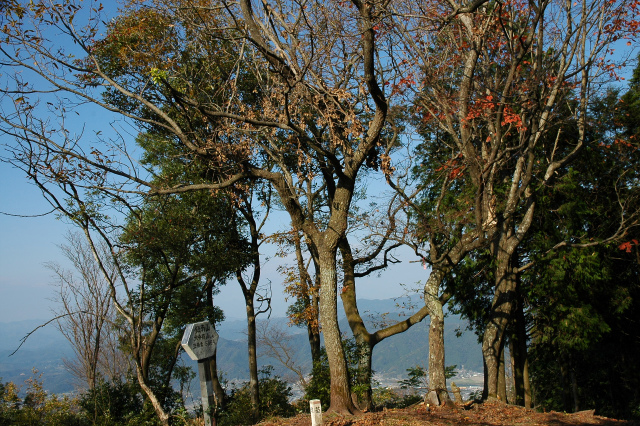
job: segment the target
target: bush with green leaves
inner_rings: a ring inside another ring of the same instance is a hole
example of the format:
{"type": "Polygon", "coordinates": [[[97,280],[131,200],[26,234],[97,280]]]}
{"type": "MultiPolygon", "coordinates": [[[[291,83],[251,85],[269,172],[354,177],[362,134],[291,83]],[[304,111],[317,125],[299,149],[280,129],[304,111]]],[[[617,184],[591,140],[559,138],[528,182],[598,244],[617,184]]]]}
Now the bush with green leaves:
{"type": "Polygon", "coordinates": [[[404,408],[422,401],[422,397],[418,394],[401,389],[386,387],[374,387],[372,397],[374,406],[378,408],[404,408]]]}
{"type": "MultiPolygon", "coordinates": [[[[34,376],[26,380],[24,391],[12,382],[0,383],[0,425],[23,426],[41,425],[48,426],[158,426],[160,423],[153,409],[145,399],[137,383],[132,380],[111,382],[99,381],[96,387],[83,393],[77,398],[47,394],[42,385],[41,377],[34,371],[34,376]],[[24,392],[24,399],[19,395],[24,392]]],[[[176,403],[177,408],[173,412],[172,425],[184,425],[193,424],[193,414],[187,412],[183,404],[176,403]]]]}
{"type": "Polygon", "coordinates": [[[428,386],[427,370],[423,367],[418,365],[414,367],[410,367],[406,369],[408,377],[399,381],[400,387],[402,389],[410,389],[416,393],[418,388],[427,388],[428,386]]]}
{"type": "Polygon", "coordinates": [[[95,388],[87,391],[81,396],[79,404],[90,420],[92,425],[99,426],[118,426],[151,425],[159,424],[156,416],[153,410],[145,404],[143,395],[134,381],[117,380],[113,382],[100,381],[95,388]]]}
{"type": "Polygon", "coordinates": [[[308,401],[316,399],[321,400],[321,407],[328,407],[330,402],[330,377],[328,361],[325,349],[321,349],[320,359],[313,363],[311,374],[311,379],[305,389],[304,399],[308,401]]]}
{"type": "MultiPolygon", "coordinates": [[[[417,389],[428,389],[428,378],[427,369],[421,366],[417,365],[416,366],[407,368],[407,378],[397,381],[401,388],[395,389],[378,387],[373,389],[373,402],[376,407],[393,408],[404,408],[422,401],[423,397],[417,389]]],[[[455,369],[457,365],[445,366],[445,378],[449,379],[457,375],[455,369]]]]}
{"type": "MultiPolygon", "coordinates": [[[[311,373],[312,377],[305,389],[305,400],[320,399],[322,407],[329,407],[330,403],[330,376],[328,358],[325,349],[322,347],[319,360],[314,362],[311,373]]],[[[347,359],[347,363],[351,392],[359,396],[366,389],[362,389],[365,385],[358,382],[358,360],[360,359],[361,349],[353,337],[342,341],[344,351],[347,359]]],[[[373,378],[373,371],[371,375],[373,378]]]]}
{"type": "MultiPolygon", "coordinates": [[[[418,388],[428,388],[428,380],[427,369],[421,366],[417,365],[414,367],[410,367],[406,369],[408,378],[399,381],[400,387],[402,389],[413,389],[416,393],[418,388]]],[[[445,377],[447,380],[456,376],[457,372],[455,371],[456,365],[445,366],[445,377]]]]}
{"type": "Polygon", "coordinates": [[[39,425],[46,426],[89,426],[88,420],[81,412],[75,400],[68,397],[60,397],[56,395],[48,395],[42,386],[42,382],[39,375],[34,370],[34,376],[24,381],[27,387],[24,399],[20,398],[19,394],[21,389],[12,382],[0,383],[0,425],[25,426],[39,425]]]}
{"type": "MultiPolygon", "coordinates": [[[[296,412],[294,407],[289,401],[292,396],[292,389],[283,379],[278,376],[272,376],[273,367],[269,366],[265,366],[259,372],[259,377],[260,402],[259,408],[261,420],[276,416],[283,417],[293,416],[296,412]]],[[[254,424],[249,408],[251,405],[251,399],[249,387],[249,383],[245,382],[242,387],[233,390],[229,396],[224,409],[220,412],[218,425],[223,426],[247,425],[254,424]]]]}

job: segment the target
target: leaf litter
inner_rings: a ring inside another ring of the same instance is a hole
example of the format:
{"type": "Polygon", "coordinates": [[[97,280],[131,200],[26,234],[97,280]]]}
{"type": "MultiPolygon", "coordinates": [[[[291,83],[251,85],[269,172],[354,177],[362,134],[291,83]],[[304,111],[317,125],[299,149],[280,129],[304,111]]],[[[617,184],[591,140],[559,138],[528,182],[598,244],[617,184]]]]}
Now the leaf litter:
{"type": "MultiPolygon", "coordinates": [[[[433,407],[428,410],[421,404],[402,409],[392,409],[376,412],[365,413],[359,416],[345,416],[329,413],[323,414],[323,426],[473,426],[505,426],[509,425],[528,426],[561,426],[584,425],[613,426],[640,426],[640,423],[636,422],[612,419],[596,415],[594,410],[581,411],[576,413],[548,412],[544,413],[499,402],[488,403],[433,407]]],[[[291,418],[273,418],[258,424],[262,426],[311,426],[310,414],[300,414],[291,418]]]]}

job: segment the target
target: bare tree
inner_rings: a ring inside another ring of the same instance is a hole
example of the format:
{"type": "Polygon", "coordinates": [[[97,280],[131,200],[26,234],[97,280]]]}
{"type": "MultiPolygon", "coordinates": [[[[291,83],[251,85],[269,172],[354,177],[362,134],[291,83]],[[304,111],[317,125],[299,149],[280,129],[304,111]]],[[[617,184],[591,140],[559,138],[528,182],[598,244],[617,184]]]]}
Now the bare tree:
{"type": "Polygon", "coordinates": [[[268,320],[261,323],[258,327],[258,342],[261,348],[261,354],[274,359],[293,374],[299,387],[304,391],[308,384],[307,379],[302,366],[297,363],[296,358],[296,351],[291,343],[292,335],[281,327],[273,324],[268,320]]]}
{"type": "MultiPolygon", "coordinates": [[[[59,329],[72,346],[76,355],[76,360],[65,360],[65,365],[74,376],[91,389],[95,388],[98,378],[112,381],[123,377],[131,367],[119,347],[119,335],[115,322],[115,311],[111,303],[109,286],[98,267],[87,243],[80,234],[68,234],[67,244],[59,246],[76,271],[64,270],[60,265],[52,263],[46,265],[55,274],[58,290],[55,300],[61,306],[53,312],[59,319],[57,323],[59,329]]],[[[108,268],[112,280],[117,281],[116,269],[112,265],[108,268]]],[[[106,246],[100,245],[99,250],[104,255],[106,246]]]]}

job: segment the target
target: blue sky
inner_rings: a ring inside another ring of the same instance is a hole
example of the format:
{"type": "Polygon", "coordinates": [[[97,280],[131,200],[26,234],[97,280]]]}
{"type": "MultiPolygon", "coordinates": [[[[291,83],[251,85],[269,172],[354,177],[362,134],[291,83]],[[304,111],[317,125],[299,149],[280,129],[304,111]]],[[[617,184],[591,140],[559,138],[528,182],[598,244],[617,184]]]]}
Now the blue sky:
{"type": "Polygon", "coordinates": [[[68,226],[51,214],[45,217],[27,218],[8,216],[3,213],[26,215],[32,215],[45,213],[51,210],[51,206],[46,202],[39,192],[19,170],[11,169],[6,163],[0,163],[0,220],[0,321],[4,322],[24,319],[45,318],[49,316],[49,299],[53,295],[49,270],[45,268],[44,263],[52,261],[62,262],[62,256],[56,245],[62,243],[68,226]]]}
{"type": "MultiPolygon", "coordinates": [[[[44,265],[48,262],[56,262],[64,266],[68,263],[57,246],[65,243],[65,235],[74,228],[52,214],[42,217],[21,217],[9,216],[3,213],[19,215],[35,215],[48,212],[52,209],[34,186],[30,184],[20,171],[11,168],[5,163],[0,163],[0,240],[0,323],[30,319],[48,319],[52,317],[52,309],[56,304],[51,300],[55,295],[54,279],[51,272],[44,265]]],[[[370,299],[381,299],[401,296],[403,291],[399,286],[400,282],[411,285],[420,280],[425,280],[427,273],[420,263],[406,261],[377,276],[359,280],[359,298],[370,299]]],[[[214,301],[223,308],[228,318],[243,318],[244,306],[240,289],[234,281],[230,281],[214,301]]],[[[279,259],[273,259],[265,263],[263,270],[263,281],[272,283],[274,316],[283,316],[287,305],[282,294],[282,278],[276,270],[279,259]]],[[[279,222],[276,226],[285,226],[286,217],[281,214],[275,219],[279,222]]],[[[401,257],[412,260],[411,253],[405,250],[401,257]]],[[[267,256],[271,249],[265,248],[267,256]]]]}

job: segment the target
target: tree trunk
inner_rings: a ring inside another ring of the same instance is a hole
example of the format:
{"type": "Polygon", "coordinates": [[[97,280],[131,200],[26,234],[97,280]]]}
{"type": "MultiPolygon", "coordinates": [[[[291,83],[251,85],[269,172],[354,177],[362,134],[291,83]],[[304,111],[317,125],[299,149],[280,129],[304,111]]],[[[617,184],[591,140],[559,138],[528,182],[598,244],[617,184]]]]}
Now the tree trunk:
{"type": "Polygon", "coordinates": [[[249,372],[250,376],[249,381],[249,387],[251,403],[251,416],[254,421],[257,422],[260,416],[259,409],[259,387],[257,361],[257,344],[256,321],[253,300],[253,296],[249,297],[245,297],[247,321],[248,353],[249,359],[249,372]]]}
{"type": "Polygon", "coordinates": [[[221,385],[217,372],[217,356],[216,351],[210,359],[211,380],[216,402],[216,411],[224,406],[225,392],[221,385]]]}
{"type": "Polygon", "coordinates": [[[346,317],[358,347],[358,367],[356,381],[361,391],[358,400],[358,409],[371,410],[373,406],[372,396],[371,381],[372,352],[376,342],[374,342],[363,321],[358,309],[355,282],[355,278],[352,252],[348,241],[345,237],[339,245],[342,257],[343,273],[343,287],[341,293],[341,297],[346,317]]]}
{"type": "Polygon", "coordinates": [[[529,365],[528,358],[527,356],[524,362],[523,372],[524,392],[524,408],[533,408],[532,389],[529,374],[529,365]]]}
{"type": "Polygon", "coordinates": [[[515,393],[515,404],[531,408],[531,394],[528,373],[528,364],[526,328],[524,310],[524,301],[519,289],[519,283],[517,294],[518,299],[512,326],[513,331],[510,342],[510,350],[513,360],[514,387],[515,393]]]}
{"type": "Polygon", "coordinates": [[[482,349],[487,371],[486,383],[487,399],[498,398],[498,388],[500,361],[501,354],[503,350],[505,331],[510,321],[514,306],[516,281],[511,268],[511,258],[512,250],[506,250],[501,241],[500,248],[497,256],[496,277],[496,287],[487,326],[483,338],[482,349]]]}
{"type": "Polygon", "coordinates": [[[506,403],[507,402],[506,381],[506,374],[505,355],[504,344],[503,349],[500,356],[498,378],[498,399],[506,403]]]}
{"type": "MultiPolygon", "coordinates": [[[[217,371],[217,346],[214,351],[213,355],[210,359],[210,372],[213,390],[215,395],[216,411],[224,406],[225,398],[225,392],[221,385],[217,371]]],[[[207,306],[214,307],[213,298],[213,281],[211,277],[207,277],[207,284],[205,288],[206,294],[207,306]]],[[[209,319],[215,331],[215,319],[212,315],[209,319]]]]}
{"type": "MultiPolygon", "coordinates": [[[[136,333],[137,330],[142,330],[142,326],[134,327],[135,331],[131,337],[131,341],[135,349],[133,354],[136,367],[136,375],[138,383],[151,404],[161,423],[165,426],[169,426],[169,415],[164,409],[160,401],[154,391],[149,385],[149,374],[151,355],[162,326],[166,310],[165,309],[157,313],[158,316],[153,323],[153,327],[151,332],[145,336],[141,333],[136,333]]],[[[137,320],[141,321],[139,317],[137,320]]]]}
{"type": "Polygon", "coordinates": [[[575,367],[570,356],[569,361],[569,374],[571,383],[571,387],[572,405],[573,412],[579,412],[580,408],[577,379],[575,372],[575,367]]]}
{"type": "Polygon", "coordinates": [[[259,247],[260,234],[250,202],[246,202],[240,210],[246,221],[249,227],[251,239],[251,262],[253,269],[252,277],[249,286],[245,281],[240,270],[236,271],[236,278],[242,290],[245,302],[247,321],[248,355],[250,380],[249,381],[249,387],[251,403],[251,416],[255,423],[258,421],[260,416],[259,407],[260,403],[259,392],[259,385],[257,365],[257,345],[256,316],[254,304],[254,300],[260,279],[261,271],[259,247]]]}
{"type": "Polygon", "coordinates": [[[330,406],[328,410],[342,414],[353,414],[358,412],[351,399],[348,370],[337,318],[337,285],[336,262],[336,253],[328,250],[319,250],[320,282],[320,317],[330,371],[330,406]]]}
{"type": "Polygon", "coordinates": [[[358,395],[358,408],[362,410],[371,411],[373,407],[371,380],[372,380],[372,355],[373,347],[370,343],[366,342],[361,343],[356,340],[358,344],[359,357],[358,368],[358,374],[356,382],[360,391],[360,395],[358,395]]]}
{"type": "Polygon", "coordinates": [[[310,347],[311,353],[312,363],[318,362],[320,359],[321,347],[321,343],[320,334],[311,324],[307,323],[307,329],[308,339],[310,347]]]}
{"type": "Polygon", "coordinates": [[[149,400],[153,407],[155,412],[163,426],[169,426],[169,414],[165,411],[160,402],[151,388],[149,387],[146,379],[143,375],[141,366],[138,364],[136,369],[136,373],[139,385],[149,400]]]}
{"type": "MultiPolygon", "coordinates": [[[[321,347],[320,332],[318,324],[318,294],[313,288],[314,281],[308,272],[302,252],[302,243],[300,231],[294,229],[293,238],[298,270],[298,274],[300,279],[301,293],[298,297],[303,298],[304,308],[314,313],[313,317],[310,317],[308,311],[305,318],[309,344],[311,352],[312,362],[315,363],[320,361],[321,347]]],[[[315,287],[318,288],[319,270],[317,258],[312,255],[312,259],[315,270],[315,287]]],[[[308,252],[313,253],[310,247],[308,252]]]]}
{"type": "MultiPolygon", "coordinates": [[[[313,362],[317,362],[320,361],[321,353],[321,343],[319,321],[318,317],[319,313],[319,298],[318,291],[310,289],[311,281],[309,276],[308,297],[308,303],[310,303],[311,310],[315,313],[314,319],[307,321],[307,329],[311,353],[313,362]]],[[[315,281],[316,289],[319,288],[319,278],[320,274],[319,267],[316,260],[314,260],[315,274],[315,281]]]]}
{"type": "Polygon", "coordinates": [[[514,333],[509,342],[509,349],[511,356],[511,360],[513,379],[512,381],[513,385],[513,394],[514,400],[509,402],[515,405],[524,406],[524,370],[521,357],[518,348],[518,342],[515,336],[518,333],[514,333]]]}
{"type": "Polygon", "coordinates": [[[522,406],[522,403],[518,403],[518,383],[522,384],[522,370],[518,368],[516,364],[518,356],[517,357],[514,340],[513,334],[509,340],[510,365],[512,374],[510,382],[511,388],[511,392],[509,392],[509,396],[508,400],[510,404],[514,405],[518,405],[522,406]],[[520,375],[520,378],[516,377],[520,375]]]}
{"type": "Polygon", "coordinates": [[[504,343],[504,334],[505,320],[501,318],[495,318],[494,323],[490,323],[485,332],[483,339],[482,349],[486,367],[486,385],[487,399],[493,399],[498,397],[499,393],[500,358],[504,343]]]}
{"type": "Polygon", "coordinates": [[[487,400],[488,398],[488,379],[489,375],[488,374],[488,370],[486,360],[483,355],[483,385],[482,400],[487,400]]]}
{"type": "Polygon", "coordinates": [[[321,342],[319,320],[319,290],[318,292],[320,275],[319,267],[316,261],[314,261],[316,279],[315,277],[316,290],[310,292],[310,300],[311,306],[315,314],[315,321],[307,322],[309,337],[310,348],[313,362],[320,361],[321,353],[321,342]]]}
{"type": "Polygon", "coordinates": [[[373,339],[371,334],[366,329],[357,309],[355,302],[355,286],[352,284],[348,286],[345,280],[345,286],[341,295],[346,314],[357,345],[358,357],[357,378],[356,376],[355,381],[360,391],[358,397],[358,409],[370,411],[373,407],[371,382],[372,370],[372,354],[374,346],[378,342],[373,339]]]}
{"type": "Polygon", "coordinates": [[[451,400],[446,388],[445,365],[444,332],[444,315],[442,303],[439,296],[440,285],[445,276],[446,272],[434,267],[424,287],[424,300],[430,316],[429,337],[428,372],[429,370],[429,389],[436,391],[440,402],[450,402],[451,400]]]}

